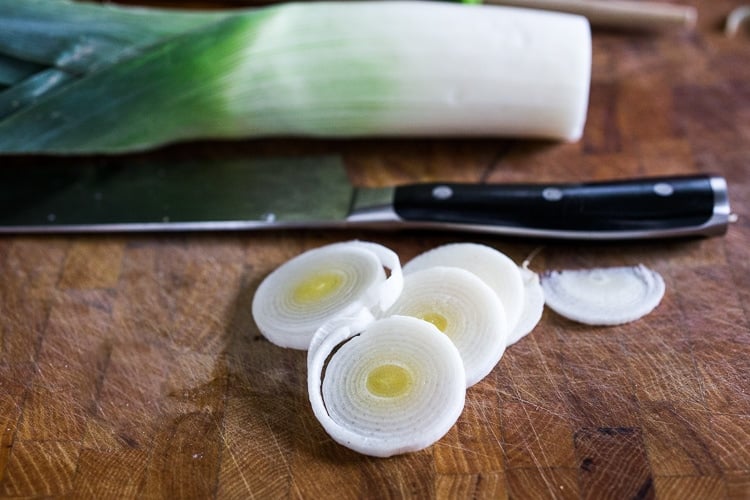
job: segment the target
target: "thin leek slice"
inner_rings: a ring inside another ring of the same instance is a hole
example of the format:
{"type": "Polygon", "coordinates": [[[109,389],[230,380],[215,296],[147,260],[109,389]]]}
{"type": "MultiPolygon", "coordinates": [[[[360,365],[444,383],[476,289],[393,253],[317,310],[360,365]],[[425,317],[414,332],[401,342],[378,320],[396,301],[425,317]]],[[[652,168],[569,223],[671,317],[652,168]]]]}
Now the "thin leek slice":
{"type": "Polygon", "coordinates": [[[425,449],[442,437],[454,424],[463,410],[466,384],[463,363],[453,343],[432,324],[412,317],[394,316],[367,323],[366,315],[361,314],[355,318],[338,317],[325,325],[316,333],[308,353],[308,392],[314,414],[329,435],[337,442],[360,453],[381,457],[425,449]]]}
{"type": "Polygon", "coordinates": [[[521,316],[515,327],[511,332],[508,338],[507,347],[517,342],[532,331],[540,321],[542,316],[545,302],[544,293],[538,274],[525,267],[521,267],[520,270],[524,284],[524,303],[521,316]]]}
{"type": "Polygon", "coordinates": [[[440,266],[458,267],[471,272],[479,277],[497,293],[504,307],[508,326],[513,329],[521,316],[524,305],[524,284],[518,267],[511,259],[501,252],[488,246],[474,243],[454,243],[441,246],[419,255],[404,265],[403,269],[406,274],[431,267],[440,266]]]}
{"type": "Polygon", "coordinates": [[[639,319],[649,313],[660,303],[665,291],[664,281],[659,274],[643,265],[629,267],[598,268],[589,270],[566,270],[547,273],[541,278],[546,304],[560,315],[578,322],[594,325],[618,325],[639,319]]]}
{"type": "Polygon", "coordinates": [[[378,244],[358,241],[333,244],[310,250],[290,260],[268,275],[258,288],[254,297],[252,307],[253,316],[260,331],[269,340],[279,346],[306,350],[314,333],[325,322],[338,315],[355,315],[362,309],[378,312],[391,306],[400,293],[403,283],[399,258],[394,252],[378,244]],[[390,276],[386,277],[384,267],[390,269],[390,276]]]}
{"type": "Polygon", "coordinates": [[[460,354],[465,366],[467,387],[479,382],[493,369],[503,355],[507,342],[509,331],[503,305],[496,293],[476,275],[464,269],[452,267],[437,266],[410,273],[404,277],[404,290],[396,302],[385,314],[412,316],[432,323],[453,342],[460,354]]]}

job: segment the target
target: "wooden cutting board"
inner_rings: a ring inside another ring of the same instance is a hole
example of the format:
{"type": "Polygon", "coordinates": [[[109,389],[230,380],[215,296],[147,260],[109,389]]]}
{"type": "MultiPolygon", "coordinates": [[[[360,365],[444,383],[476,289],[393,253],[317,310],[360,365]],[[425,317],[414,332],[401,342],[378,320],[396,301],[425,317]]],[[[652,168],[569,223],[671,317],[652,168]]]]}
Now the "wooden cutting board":
{"type": "MultiPolygon", "coordinates": [[[[593,90],[584,140],[574,144],[494,140],[245,141],[236,143],[180,145],[152,153],[166,159],[222,150],[251,155],[282,153],[343,153],[354,183],[373,186],[419,180],[508,181],[568,181],[711,171],[728,177],[733,210],[740,218],[723,238],[663,242],[588,244],[546,242],[531,266],[536,270],[645,263],[663,274],[668,288],[662,304],[647,318],[621,327],[597,328],[574,324],[547,310],[534,333],[509,349],[491,375],[468,391],[465,411],[443,440],[423,451],[386,460],[363,457],[332,442],[314,418],[306,397],[305,353],[275,347],[260,336],[249,311],[257,284],[275,267],[304,250],[332,242],[356,238],[373,240],[397,250],[403,261],[447,241],[475,241],[494,246],[520,262],[542,243],[466,234],[316,232],[0,237],[0,497],[159,498],[750,498],[750,122],[750,36],[724,37],[721,23],[738,1],[687,1],[699,8],[698,28],[655,35],[594,31],[593,90]]],[[[33,164],[34,158],[0,158],[3,168],[33,164]]]]}

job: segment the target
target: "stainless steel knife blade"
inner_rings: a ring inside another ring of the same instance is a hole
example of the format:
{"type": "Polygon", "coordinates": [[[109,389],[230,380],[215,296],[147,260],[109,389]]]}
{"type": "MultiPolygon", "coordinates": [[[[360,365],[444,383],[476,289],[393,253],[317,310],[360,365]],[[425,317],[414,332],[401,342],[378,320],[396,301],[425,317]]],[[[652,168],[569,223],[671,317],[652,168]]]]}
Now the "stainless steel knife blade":
{"type": "Polygon", "coordinates": [[[0,168],[0,233],[232,230],[286,228],[433,228],[537,237],[577,239],[633,239],[696,235],[707,236],[725,233],[731,217],[726,182],[716,175],[679,176],[574,184],[470,184],[438,183],[378,188],[353,188],[340,156],[317,156],[214,160],[175,161],[137,160],[128,157],[35,166],[27,169],[0,168]]]}
{"type": "Polygon", "coordinates": [[[23,170],[0,169],[0,231],[14,232],[204,230],[240,229],[266,226],[336,224],[344,221],[350,208],[354,191],[339,157],[332,157],[275,158],[242,160],[158,162],[110,159],[104,162],[69,165],[44,165],[23,170]]]}

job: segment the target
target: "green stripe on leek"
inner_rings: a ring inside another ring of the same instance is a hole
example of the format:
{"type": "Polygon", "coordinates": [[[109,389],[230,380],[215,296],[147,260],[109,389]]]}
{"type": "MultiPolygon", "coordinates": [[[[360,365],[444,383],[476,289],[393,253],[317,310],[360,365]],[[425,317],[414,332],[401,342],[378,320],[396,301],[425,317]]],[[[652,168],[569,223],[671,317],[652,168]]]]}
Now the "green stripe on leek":
{"type": "Polygon", "coordinates": [[[18,0],[0,3],[0,153],[112,153],[147,149],[166,143],[195,138],[229,138],[286,135],[347,137],[369,135],[509,135],[577,140],[585,118],[590,70],[590,35],[587,22],[580,17],[501,7],[466,6],[427,2],[370,2],[283,4],[264,8],[215,12],[195,12],[88,5],[61,0],[18,0]]]}

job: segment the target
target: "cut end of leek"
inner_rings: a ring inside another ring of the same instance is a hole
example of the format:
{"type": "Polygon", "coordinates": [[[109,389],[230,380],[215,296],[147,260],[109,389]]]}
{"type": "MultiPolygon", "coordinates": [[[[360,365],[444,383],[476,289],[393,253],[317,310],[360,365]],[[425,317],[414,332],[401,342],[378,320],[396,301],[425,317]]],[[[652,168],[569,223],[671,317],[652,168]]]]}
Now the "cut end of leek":
{"type": "Polygon", "coordinates": [[[442,437],[454,424],[463,410],[466,386],[463,363],[453,343],[432,324],[412,317],[392,316],[367,324],[363,330],[349,324],[346,318],[335,319],[317,333],[308,353],[308,386],[310,401],[316,417],[335,441],[358,452],[372,456],[385,457],[426,448],[442,437]]]}
{"type": "Polygon", "coordinates": [[[476,275],[462,268],[437,266],[409,273],[405,277],[403,291],[396,302],[385,314],[409,316],[425,320],[453,342],[460,354],[465,368],[467,387],[475,384],[487,375],[498,363],[507,345],[508,328],[503,305],[496,293],[476,275]]]}
{"type": "Polygon", "coordinates": [[[658,306],[665,292],[665,284],[661,275],[643,265],[629,267],[616,267],[585,270],[567,270],[550,272],[543,275],[541,283],[544,291],[545,302],[549,307],[562,316],[581,323],[593,325],[615,325],[627,323],[642,318],[658,306]]]}
{"type": "Polygon", "coordinates": [[[391,250],[373,243],[354,241],[334,244],[310,250],[290,260],[275,270],[261,283],[254,297],[252,307],[253,316],[260,331],[268,340],[280,346],[306,350],[316,330],[327,321],[339,315],[356,315],[362,310],[376,312],[391,305],[401,291],[402,281],[399,259],[391,250]],[[384,267],[391,270],[391,277],[386,277],[384,267]]]}

